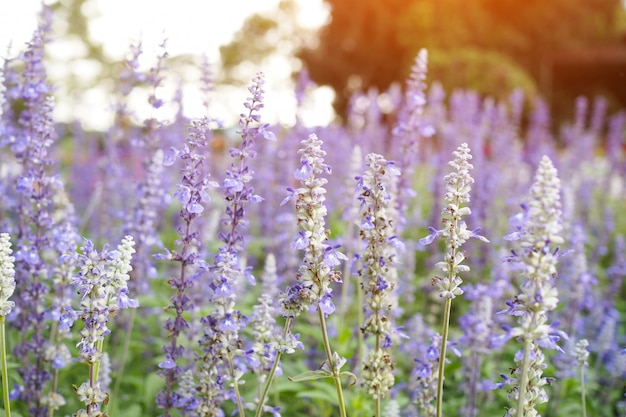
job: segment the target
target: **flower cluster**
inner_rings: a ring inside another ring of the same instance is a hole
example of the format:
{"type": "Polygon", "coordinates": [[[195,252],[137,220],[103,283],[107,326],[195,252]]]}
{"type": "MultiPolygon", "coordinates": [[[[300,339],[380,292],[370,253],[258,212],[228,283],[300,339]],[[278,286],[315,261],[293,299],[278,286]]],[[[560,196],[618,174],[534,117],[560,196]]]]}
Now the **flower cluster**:
{"type": "Polygon", "coordinates": [[[302,147],[299,151],[300,157],[300,166],[294,171],[294,177],[299,180],[302,186],[296,189],[288,188],[289,194],[280,204],[284,204],[291,199],[295,199],[297,221],[300,231],[291,245],[293,249],[304,250],[304,259],[298,270],[296,277],[297,283],[287,289],[287,293],[280,299],[284,317],[296,317],[303,311],[317,303],[326,316],[333,313],[335,309],[332,299],[332,293],[331,282],[341,282],[340,273],[334,269],[345,256],[337,250],[338,246],[332,246],[327,243],[328,232],[325,225],[325,218],[327,214],[325,199],[327,179],[319,174],[330,174],[331,168],[324,161],[325,151],[321,149],[322,142],[314,133],[301,142],[302,147]]]}
{"type": "Polygon", "coordinates": [[[413,387],[413,396],[412,401],[417,407],[421,416],[428,417],[432,417],[436,415],[436,408],[434,402],[437,396],[438,375],[437,371],[440,358],[439,355],[442,340],[440,334],[433,334],[430,338],[430,344],[420,344],[421,352],[415,360],[416,363],[411,375],[415,380],[413,387]]]}
{"type": "Polygon", "coordinates": [[[470,238],[477,238],[488,243],[486,238],[478,234],[480,228],[469,230],[463,218],[471,213],[470,207],[462,205],[470,201],[471,186],[474,181],[469,172],[474,166],[469,162],[472,158],[468,145],[464,143],[453,153],[454,159],[448,163],[454,170],[445,176],[446,189],[444,198],[448,205],[442,211],[442,220],[443,228],[439,230],[430,227],[431,234],[419,240],[421,244],[431,244],[439,235],[446,240],[446,252],[444,261],[436,263],[436,267],[446,273],[444,277],[436,276],[433,280],[433,284],[439,292],[439,297],[452,299],[464,293],[460,287],[462,280],[459,273],[469,271],[469,267],[463,264],[466,258],[466,254],[460,251],[463,244],[470,238]]]}
{"type": "Polygon", "coordinates": [[[228,395],[216,382],[215,375],[225,375],[225,381],[233,387],[238,405],[242,414],[242,402],[238,392],[238,385],[243,373],[234,363],[235,358],[241,358],[245,353],[241,348],[243,343],[239,338],[239,332],[246,325],[247,319],[240,311],[235,309],[236,299],[236,290],[242,278],[246,277],[254,285],[254,278],[250,273],[248,268],[243,268],[240,256],[244,239],[241,229],[246,228],[249,222],[245,217],[247,204],[263,201],[261,197],[255,194],[251,183],[255,171],[248,164],[256,156],[255,141],[259,136],[271,140],[275,139],[272,133],[266,130],[267,125],[261,123],[259,111],[263,108],[264,80],[263,74],[259,73],[252,81],[252,85],[248,89],[251,94],[244,104],[248,114],[242,113],[239,123],[242,140],[239,147],[230,149],[229,153],[233,160],[222,184],[226,206],[226,210],[222,222],[224,229],[217,235],[224,244],[220,247],[210,270],[210,301],[215,308],[213,312],[201,319],[204,335],[200,341],[201,359],[198,363],[200,379],[200,407],[211,409],[218,409],[221,403],[228,395]]]}
{"type": "MultiPolygon", "coordinates": [[[[259,297],[258,302],[254,307],[250,322],[252,331],[254,338],[254,342],[252,355],[254,359],[252,369],[262,373],[262,375],[269,371],[272,363],[276,354],[277,345],[277,341],[279,330],[276,323],[277,310],[275,301],[278,294],[277,280],[276,261],[275,256],[271,253],[266,256],[264,272],[261,278],[261,294],[259,297]]],[[[265,377],[260,376],[260,382],[262,383],[265,377]]]]}
{"type": "MultiPolygon", "coordinates": [[[[428,67],[428,53],[427,49],[421,49],[415,59],[415,63],[411,69],[410,77],[407,81],[404,106],[401,107],[397,122],[392,132],[400,147],[401,155],[399,166],[404,175],[400,177],[398,187],[398,204],[400,212],[405,213],[408,207],[408,201],[416,194],[412,187],[411,181],[413,175],[419,148],[419,139],[429,137],[434,134],[434,127],[424,119],[424,113],[427,101],[425,92],[427,87],[426,82],[428,67]]],[[[399,223],[405,218],[401,217],[399,223]]]]}
{"type": "Polygon", "coordinates": [[[12,251],[11,247],[10,236],[6,233],[1,233],[0,236],[0,316],[6,317],[14,306],[14,302],[9,300],[15,289],[15,273],[14,264],[15,258],[11,255],[12,251]]]}
{"type": "Polygon", "coordinates": [[[167,416],[171,408],[188,408],[191,403],[185,399],[184,395],[175,392],[175,385],[178,381],[183,370],[178,362],[184,356],[185,348],[179,344],[179,338],[190,326],[184,313],[193,309],[194,305],[192,299],[187,293],[187,289],[193,286],[195,277],[198,272],[200,243],[199,233],[194,223],[204,211],[203,203],[209,202],[208,188],[218,185],[210,180],[204,166],[206,158],[207,137],[211,131],[211,120],[207,118],[192,121],[188,129],[189,133],[182,149],[171,148],[172,153],[163,159],[164,166],[172,166],[178,157],[184,163],[180,170],[181,180],[174,195],[182,206],[179,213],[182,223],[176,227],[180,238],[177,243],[181,249],[162,256],[180,264],[179,274],[169,279],[169,283],[175,293],[171,298],[167,310],[175,312],[175,316],[167,319],[165,325],[170,341],[163,346],[166,360],[159,364],[160,372],[165,378],[166,388],[157,395],[157,405],[165,410],[167,416]]]}
{"type": "Polygon", "coordinates": [[[60,328],[67,329],[72,326],[75,320],[80,319],[84,324],[84,328],[80,332],[81,340],[77,345],[81,358],[90,366],[89,379],[78,387],[76,391],[80,401],[86,405],[86,409],[79,411],[77,415],[91,416],[100,416],[99,404],[107,398],[107,394],[101,387],[97,372],[103,356],[103,344],[105,336],[109,334],[110,330],[107,326],[111,316],[121,309],[138,307],[137,301],[129,297],[128,288],[129,273],[132,269],[131,262],[134,251],[134,239],[130,236],[126,236],[118,246],[116,250],[110,251],[106,245],[102,251],[98,252],[91,241],[87,240],[78,256],[79,273],[72,281],[81,299],[79,310],[67,309],[60,318],[60,328]]]}
{"type": "Polygon", "coordinates": [[[360,255],[361,266],[358,272],[361,282],[361,288],[365,295],[365,305],[366,317],[361,329],[364,335],[372,334],[375,338],[375,346],[362,361],[363,375],[362,385],[367,393],[375,399],[386,397],[394,383],[393,364],[389,350],[392,343],[392,320],[390,312],[394,303],[391,299],[394,290],[397,285],[396,250],[399,244],[399,239],[394,230],[395,222],[390,212],[393,208],[395,184],[400,173],[396,168],[394,162],[388,161],[379,154],[371,153],[366,156],[366,172],[361,176],[357,176],[357,197],[360,202],[360,227],[359,235],[365,246],[360,255]]]}
{"type": "Polygon", "coordinates": [[[508,236],[508,239],[519,239],[523,252],[518,257],[523,266],[522,272],[525,279],[521,285],[521,293],[512,301],[507,302],[509,308],[508,313],[518,317],[518,325],[510,330],[510,336],[516,338],[524,344],[524,348],[516,354],[515,359],[517,366],[513,383],[517,385],[512,391],[510,397],[517,400],[517,408],[509,408],[507,416],[519,415],[530,416],[536,415],[535,406],[547,401],[548,397],[543,386],[552,380],[541,375],[547,366],[541,348],[560,349],[556,343],[560,339],[553,327],[548,324],[547,314],[556,308],[559,300],[554,280],[558,255],[558,246],[564,242],[560,234],[562,229],[560,194],[560,181],[557,175],[557,171],[548,157],[544,156],[541,160],[535,176],[526,210],[523,216],[524,220],[520,230],[508,236]]]}

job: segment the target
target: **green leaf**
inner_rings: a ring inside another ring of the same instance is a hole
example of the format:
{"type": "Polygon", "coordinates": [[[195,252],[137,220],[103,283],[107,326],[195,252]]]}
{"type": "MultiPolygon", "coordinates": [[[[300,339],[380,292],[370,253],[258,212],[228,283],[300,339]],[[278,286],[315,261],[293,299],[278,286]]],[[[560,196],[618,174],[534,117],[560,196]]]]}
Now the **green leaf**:
{"type": "Polygon", "coordinates": [[[347,377],[351,378],[350,385],[351,386],[352,386],[356,385],[357,381],[357,379],[356,375],[351,372],[347,371],[343,371],[338,375],[341,377],[347,377]]]}
{"type": "Polygon", "coordinates": [[[289,380],[293,382],[300,382],[304,381],[321,379],[326,378],[333,378],[332,374],[322,370],[318,370],[314,371],[306,371],[300,374],[293,377],[288,377],[289,380]]]}

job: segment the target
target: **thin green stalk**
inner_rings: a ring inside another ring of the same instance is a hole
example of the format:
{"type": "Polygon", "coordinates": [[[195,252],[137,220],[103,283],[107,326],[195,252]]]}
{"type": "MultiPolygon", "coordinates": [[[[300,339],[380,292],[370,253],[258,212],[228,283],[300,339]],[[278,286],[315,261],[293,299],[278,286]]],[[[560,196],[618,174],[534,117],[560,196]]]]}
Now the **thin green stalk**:
{"type": "Polygon", "coordinates": [[[235,393],[238,412],[240,417],[245,417],[245,414],[241,395],[239,391],[238,385],[239,385],[237,380],[235,380],[235,370],[233,360],[233,356],[232,351],[229,351],[228,358],[229,371],[233,380],[233,388],[235,393]]]}
{"type": "MultiPolygon", "coordinates": [[[[349,290],[351,286],[350,284],[351,278],[350,269],[351,263],[345,261],[343,271],[343,280],[341,296],[341,301],[339,311],[339,315],[344,318],[349,305],[348,300],[349,290]]],[[[346,257],[351,260],[354,255],[352,248],[354,239],[354,222],[349,220],[348,224],[346,234],[348,240],[348,244],[343,246],[347,248],[346,257]]],[[[358,290],[358,284],[357,286],[357,292],[358,290]]]]}
{"type": "Polygon", "coordinates": [[[345,408],[345,404],[340,377],[336,371],[329,340],[325,317],[321,309],[318,304],[318,314],[322,331],[324,348],[328,359],[330,369],[332,369],[333,373],[333,379],[336,387],[337,393],[340,412],[341,417],[345,417],[347,416],[345,408]]]}
{"type": "MultiPolygon", "coordinates": [[[[375,417],[380,417],[381,415],[381,399],[378,395],[375,401],[376,407],[376,412],[375,417]]],[[[375,351],[378,351],[380,348],[380,334],[377,333],[375,337],[375,351]]],[[[381,310],[376,310],[375,313],[375,322],[379,322],[379,311],[381,310]]]]}
{"type": "MultiPolygon", "coordinates": [[[[97,361],[94,365],[93,363],[89,365],[89,384],[92,389],[95,388],[97,377],[96,373],[97,373],[96,367],[97,361]]],[[[88,404],[87,405],[86,410],[89,416],[92,412],[93,411],[93,407],[96,403],[92,402],[88,404]]]]}
{"type": "Polygon", "coordinates": [[[2,370],[3,397],[5,410],[5,417],[11,417],[10,404],[9,394],[8,373],[7,367],[6,348],[6,344],[5,323],[6,321],[5,316],[0,316],[0,359],[2,370]]]}
{"type": "MultiPolygon", "coordinates": [[[[364,315],[363,306],[364,302],[363,297],[363,291],[357,280],[356,290],[357,296],[357,300],[356,304],[357,308],[357,323],[364,323],[364,315]]],[[[358,350],[358,358],[357,358],[359,362],[363,360],[364,356],[365,347],[364,336],[363,332],[359,328],[357,332],[358,350]]]]}
{"type": "Polygon", "coordinates": [[[525,340],[524,351],[524,355],[523,359],[519,386],[518,391],[518,400],[516,413],[516,417],[523,417],[524,411],[523,412],[524,404],[524,398],[526,394],[526,387],[528,383],[528,375],[530,356],[530,351],[532,347],[532,341],[528,340],[525,340]]]}
{"type": "MultiPolygon", "coordinates": [[[[98,381],[99,370],[100,366],[101,358],[100,360],[95,362],[93,366],[94,378],[94,383],[98,381]]],[[[99,352],[104,353],[103,351],[104,343],[104,339],[100,339],[97,343],[97,347],[96,348],[99,352]]]]}
{"type": "MultiPolygon", "coordinates": [[[[260,417],[262,413],[262,409],[270,389],[270,387],[274,379],[275,375],[282,353],[279,349],[276,354],[272,367],[267,377],[263,392],[260,397],[255,414],[255,417],[260,417]]],[[[283,334],[284,338],[288,335],[291,324],[292,318],[290,317],[286,319],[283,334]]]]}
{"type": "Polygon", "coordinates": [[[127,332],[125,332],[124,342],[123,347],[120,358],[119,367],[116,373],[114,387],[108,405],[108,409],[112,410],[112,403],[116,401],[118,396],[126,365],[130,348],[130,344],[133,331],[136,314],[137,309],[131,309],[127,332]]]}
{"type": "Polygon", "coordinates": [[[582,413],[582,417],[587,417],[586,406],[586,392],[585,385],[584,370],[584,366],[580,366],[580,375],[581,391],[582,413]]]}
{"type": "Polygon", "coordinates": [[[449,329],[449,324],[452,298],[446,298],[444,310],[444,316],[442,332],[442,337],[439,362],[438,373],[437,403],[436,412],[437,417],[442,417],[443,396],[444,376],[447,341],[449,329]]]}

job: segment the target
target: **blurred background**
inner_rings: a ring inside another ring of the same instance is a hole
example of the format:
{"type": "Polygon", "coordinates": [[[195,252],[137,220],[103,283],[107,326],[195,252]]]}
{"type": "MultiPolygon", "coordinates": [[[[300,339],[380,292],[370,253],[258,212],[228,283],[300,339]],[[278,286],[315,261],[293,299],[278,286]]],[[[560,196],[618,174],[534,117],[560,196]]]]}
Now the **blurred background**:
{"type": "MultiPolygon", "coordinates": [[[[49,74],[58,91],[58,121],[77,119],[96,131],[110,125],[112,115],[103,112],[116,88],[116,74],[132,43],[141,42],[147,57],[158,55],[158,45],[167,37],[168,79],[164,87],[171,98],[181,90],[189,118],[199,116],[202,110],[199,86],[201,56],[206,56],[213,66],[216,86],[213,112],[227,124],[235,122],[246,92],[244,87],[259,69],[268,76],[266,111],[267,120],[288,125],[295,123],[295,79],[305,69],[316,87],[310,89],[303,123],[313,125],[342,122],[352,94],[366,90],[373,97],[379,97],[384,111],[385,90],[401,88],[420,47],[429,49],[429,82],[439,81],[447,92],[458,88],[471,89],[496,98],[508,97],[513,89],[520,88],[530,97],[540,94],[550,105],[555,122],[573,117],[575,97],[604,95],[611,110],[626,107],[626,9],[623,0],[316,0],[152,0],[61,0],[44,2],[54,8],[53,37],[49,50],[49,74]]],[[[36,25],[40,1],[25,0],[0,4],[0,48],[13,44],[2,56],[12,57],[24,47],[36,25]]]]}

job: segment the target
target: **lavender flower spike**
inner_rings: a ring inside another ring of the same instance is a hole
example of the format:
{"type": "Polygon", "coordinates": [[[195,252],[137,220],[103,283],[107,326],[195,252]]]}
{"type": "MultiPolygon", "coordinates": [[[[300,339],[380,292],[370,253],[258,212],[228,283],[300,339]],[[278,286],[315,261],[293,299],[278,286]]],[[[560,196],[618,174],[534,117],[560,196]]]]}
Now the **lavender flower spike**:
{"type": "Polygon", "coordinates": [[[469,203],[471,187],[474,181],[469,172],[474,166],[469,162],[472,158],[468,145],[464,143],[453,152],[454,159],[448,163],[453,168],[452,172],[445,176],[446,190],[444,197],[447,205],[442,211],[442,223],[444,227],[440,230],[430,229],[432,233],[429,237],[421,239],[419,243],[426,244],[431,243],[437,235],[446,239],[446,253],[443,261],[437,263],[436,267],[444,272],[443,277],[435,276],[432,281],[439,292],[439,296],[445,300],[441,348],[439,362],[437,398],[437,416],[442,417],[444,373],[448,333],[452,300],[464,292],[460,287],[462,280],[459,273],[469,271],[469,266],[463,264],[467,256],[461,250],[462,245],[469,239],[473,237],[488,242],[486,238],[479,235],[475,231],[469,230],[463,218],[471,214],[470,208],[463,205],[469,203]]]}
{"type": "Polygon", "coordinates": [[[302,141],[303,148],[298,151],[301,155],[300,167],[295,170],[294,177],[300,181],[302,186],[294,191],[289,197],[296,200],[296,214],[300,231],[292,244],[292,248],[305,250],[304,259],[296,275],[298,283],[288,289],[287,295],[280,300],[284,317],[295,317],[315,303],[325,300],[325,312],[327,316],[335,309],[331,299],[332,290],[330,284],[341,280],[340,273],[334,270],[336,256],[344,260],[344,256],[327,243],[327,231],[325,225],[325,218],[327,211],[325,204],[325,185],[328,181],[319,175],[323,173],[331,173],[331,168],[324,161],[325,151],[321,149],[322,142],[315,134],[311,134],[308,138],[302,141]]]}
{"type": "Polygon", "coordinates": [[[524,343],[524,348],[516,354],[515,359],[517,365],[513,382],[518,386],[512,390],[509,399],[517,399],[517,408],[510,408],[505,416],[527,417],[536,415],[535,406],[548,400],[547,394],[543,387],[550,379],[541,376],[547,366],[544,362],[545,358],[540,347],[561,349],[555,344],[558,339],[553,333],[553,327],[547,324],[547,313],[555,309],[558,303],[558,294],[553,278],[556,274],[557,255],[558,245],[564,242],[560,234],[562,228],[560,194],[560,183],[557,172],[549,158],[545,156],[541,160],[531,190],[525,220],[520,232],[520,245],[525,251],[517,256],[523,265],[522,273],[525,279],[520,288],[521,292],[510,305],[509,313],[518,317],[518,326],[511,330],[510,335],[524,343]]]}
{"type": "Polygon", "coordinates": [[[333,268],[347,258],[337,250],[338,246],[332,246],[327,243],[328,231],[325,225],[326,208],[325,199],[327,179],[319,176],[324,173],[329,174],[332,168],[324,162],[325,151],[321,149],[322,143],[314,133],[300,143],[304,146],[300,150],[300,167],[295,170],[294,175],[302,185],[291,193],[291,197],[296,199],[296,215],[300,232],[292,247],[304,249],[304,259],[296,274],[297,283],[287,289],[287,293],[280,301],[283,313],[289,322],[312,305],[317,305],[324,348],[327,357],[320,370],[333,379],[336,387],[341,417],[346,417],[345,406],[340,378],[348,374],[339,370],[347,361],[331,350],[325,319],[336,310],[332,300],[331,282],[341,282],[341,274],[333,268]]]}
{"type": "Polygon", "coordinates": [[[363,379],[361,384],[365,390],[376,402],[376,415],[381,416],[381,399],[387,396],[394,383],[393,364],[389,350],[392,339],[392,327],[390,310],[394,304],[391,298],[393,291],[397,284],[396,251],[393,240],[398,239],[394,232],[394,216],[389,212],[393,210],[393,191],[400,173],[395,167],[393,162],[388,162],[379,154],[371,153],[366,156],[367,169],[363,177],[357,177],[358,183],[357,189],[358,199],[361,203],[360,215],[361,221],[359,234],[364,243],[365,249],[361,255],[362,265],[358,272],[361,279],[361,287],[364,293],[366,317],[361,329],[364,334],[372,334],[375,338],[375,346],[362,361],[363,379]]]}
{"type": "Polygon", "coordinates": [[[108,395],[102,388],[98,376],[98,371],[103,355],[103,345],[104,339],[110,332],[107,326],[111,315],[119,309],[132,308],[137,307],[137,302],[129,298],[127,284],[131,267],[132,254],[135,253],[133,237],[126,236],[114,251],[108,251],[107,246],[99,253],[90,241],[86,241],[82,253],[78,258],[80,269],[78,276],[72,280],[81,299],[80,308],[77,312],[68,308],[60,319],[60,328],[69,328],[77,317],[84,321],[84,327],[80,332],[81,340],[77,345],[81,357],[89,366],[89,378],[75,390],[80,400],[87,407],[78,411],[76,416],[100,416],[100,404],[107,399],[108,395]]]}
{"type": "Polygon", "coordinates": [[[14,264],[15,258],[11,254],[12,252],[9,234],[5,233],[1,233],[0,236],[0,316],[5,317],[9,314],[14,306],[14,302],[9,300],[15,289],[15,273],[14,264]]]}

